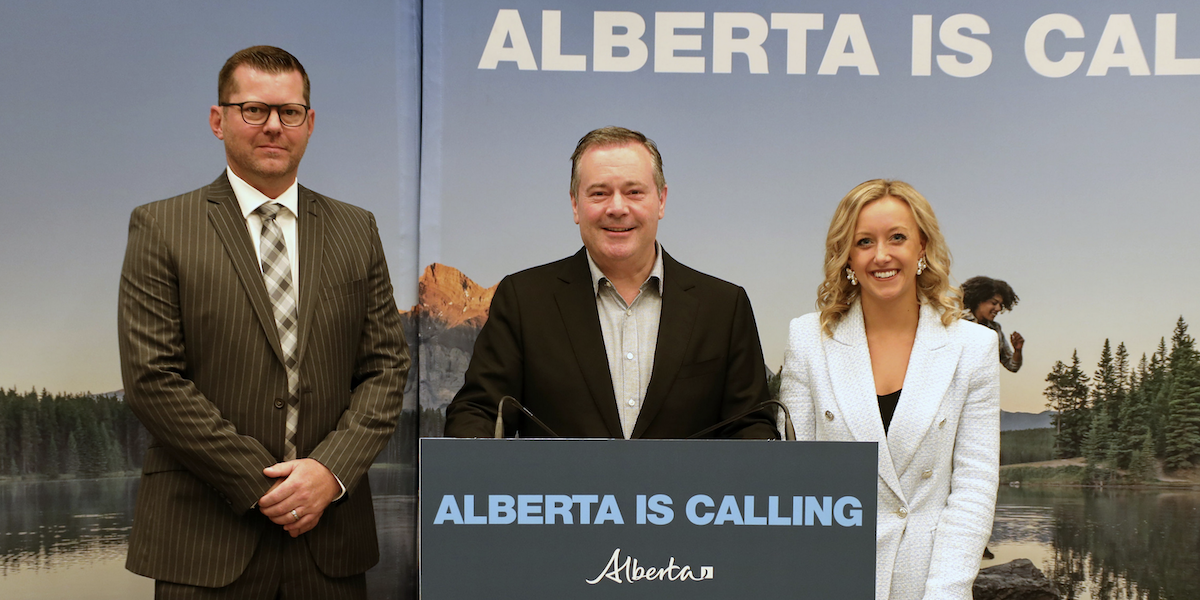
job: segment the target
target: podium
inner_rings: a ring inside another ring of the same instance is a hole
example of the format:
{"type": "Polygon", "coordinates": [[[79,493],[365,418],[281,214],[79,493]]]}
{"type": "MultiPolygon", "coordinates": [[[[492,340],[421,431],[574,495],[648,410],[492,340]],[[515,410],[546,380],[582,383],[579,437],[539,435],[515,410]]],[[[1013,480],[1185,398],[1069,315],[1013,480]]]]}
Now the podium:
{"type": "Polygon", "coordinates": [[[464,439],[428,438],[420,440],[420,584],[422,600],[475,598],[566,599],[704,599],[791,598],[871,600],[874,595],[877,453],[876,443],[733,440],[464,439]]]}

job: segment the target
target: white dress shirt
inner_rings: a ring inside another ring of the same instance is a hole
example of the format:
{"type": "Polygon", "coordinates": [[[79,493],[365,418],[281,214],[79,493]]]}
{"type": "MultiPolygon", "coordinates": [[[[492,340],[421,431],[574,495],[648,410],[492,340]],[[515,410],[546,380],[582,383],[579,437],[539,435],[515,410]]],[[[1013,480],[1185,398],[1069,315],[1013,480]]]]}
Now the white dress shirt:
{"type": "Polygon", "coordinates": [[[281,210],[275,218],[276,224],[280,227],[286,246],[292,278],[293,289],[297,291],[295,299],[299,310],[298,296],[300,271],[299,267],[297,237],[298,188],[296,180],[276,199],[270,198],[237,176],[231,168],[227,167],[228,178],[246,222],[251,241],[261,270],[262,259],[260,245],[262,221],[256,211],[263,203],[274,202],[283,206],[287,210],[281,210]]]}

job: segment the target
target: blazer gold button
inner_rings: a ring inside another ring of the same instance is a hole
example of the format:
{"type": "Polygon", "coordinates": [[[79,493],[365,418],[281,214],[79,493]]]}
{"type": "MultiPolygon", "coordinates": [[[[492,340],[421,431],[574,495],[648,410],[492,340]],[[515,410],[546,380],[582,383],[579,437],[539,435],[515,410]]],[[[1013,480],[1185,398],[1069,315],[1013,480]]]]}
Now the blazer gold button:
{"type": "Polygon", "coordinates": [[[277,409],[281,409],[284,407],[284,403],[282,399],[276,398],[274,401],[274,407],[277,409]]]}
{"type": "Polygon", "coordinates": [[[906,507],[902,507],[897,510],[897,515],[901,518],[906,518],[908,511],[906,507]]]}
{"type": "Polygon", "coordinates": [[[946,419],[943,419],[939,422],[938,427],[943,429],[946,422],[946,419]]]}
{"type": "Polygon", "coordinates": [[[831,421],[834,419],[834,414],[830,411],[825,411],[825,416],[826,420],[831,421]]]}
{"type": "Polygon", "coordinates": [[[927,479],[931,477],[933,473],[932,469],[926,469],[922,472],[921,476],[923,479],[927,479]]]}

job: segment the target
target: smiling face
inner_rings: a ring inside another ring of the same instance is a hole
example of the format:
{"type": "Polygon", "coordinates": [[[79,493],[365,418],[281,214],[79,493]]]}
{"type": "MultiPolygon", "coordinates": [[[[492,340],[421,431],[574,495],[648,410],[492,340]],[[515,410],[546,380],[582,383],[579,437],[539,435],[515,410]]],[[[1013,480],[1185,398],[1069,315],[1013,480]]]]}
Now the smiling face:
{"type": "Polygon", "coordinates": [[[863,303],[882,304],[894,302],[917,302],[916,271],[919,259],[924,256],[925,242],[911,210],[906,202],[890,196],[885,196],[864,206],[859,213],[850,250],[849,265],[860,283],[863,303]]]}
{"type": "MultiPolygon", "coordinates": [[[[276,198],[295,181],[298,166],[303,156],[314,125],[315,113],[310,110],[306,121],[298,127],[285,127],[280,123],[277,111],[272,110],[266,123],[259,125],[249,125],[243,119],[239,108],[231,106],[213,106],[210,111],[210,125],[215,136],[224,141],[228,164],[239,177],[269,197],[276,198]]],[[[303,78],[299,72],[267,73],[242,64],[233,73],[233,87],[227,102],[232,103],[256,101],[274,105],[290,103],[305,104],[303,78]]]]}
{"type": "Polygon", "coordinates": [[[655,243],[658,221],[664,216],[667,191],[665,187],[660,195],[656,186],[651,154],[642,144],[630,143],[622,145],[594,147],[586,151],[580,159],[578,169],[579,183],[571,196],[574,221],[579,225],[583,242],[592,258],[606,275],[613,277],[620,273],[638,273],[651,267],[655,256],[655,243]]]}
{"type": "Polygon", "coordinates": [[[972,311],[977,322],[984,323],[994,321],[996,317],[1003,309],[1004,298],[999,294],[995,294],[992,298],[980,302],[976,308],[972,311]]]}

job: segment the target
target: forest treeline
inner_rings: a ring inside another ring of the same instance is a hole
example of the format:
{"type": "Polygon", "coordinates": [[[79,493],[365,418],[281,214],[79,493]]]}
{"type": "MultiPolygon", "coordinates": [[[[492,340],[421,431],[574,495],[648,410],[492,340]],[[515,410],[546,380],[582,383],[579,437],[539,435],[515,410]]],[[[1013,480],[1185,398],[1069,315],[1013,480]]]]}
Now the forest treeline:
{"type": "Polygon", "coordinates": [[[150,436],[120,398],[112,395],[38,393],[33,390],[21,394],[14,389],[0,390],[0,470],[0,475],[9,476],[44,475],[50,476],[67,475],[91,476],[140,468],[150,436]]]}
{"type": "MultiPolygon", "coordinates": [[[[140,470],[150,436],[121,397],[111,394],[53,394],[45,390],[24,392],[0,388],[0,476],[14,477],[35,476],[94,476],[140,470]]],[[[375,463],[412,464],[415,458],[416,416],[415,411],[404,411],[395,435],[375,463]]]]}
{"type": "Polygon", "coordinates": [[[1080,363],[1077,348],[1069,363],[1057,360],[1046,379],[1047,406],[1054,411],[1055,453],[1059,458],[1084,457],[1087,464],[1087,478],[1096,483],[1118,478],[1118,468],[1136,480],[1154,479],[1158,460],[1166,470],[1190,469],[1200,462],[1200,357],[1182,315],[1177,321],[1169,342],[1162,337],[1157,348],[1149,357],[1144,352],[1134,365],[1123,341],[1114,348],[1106,338],[1096,370],[1089,376],[1080,363]]]}

